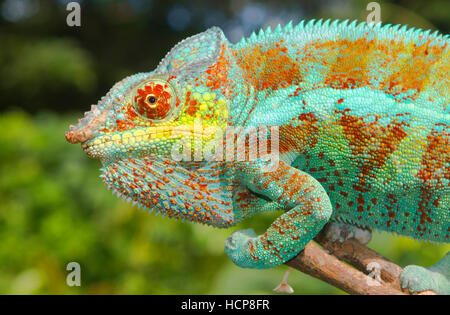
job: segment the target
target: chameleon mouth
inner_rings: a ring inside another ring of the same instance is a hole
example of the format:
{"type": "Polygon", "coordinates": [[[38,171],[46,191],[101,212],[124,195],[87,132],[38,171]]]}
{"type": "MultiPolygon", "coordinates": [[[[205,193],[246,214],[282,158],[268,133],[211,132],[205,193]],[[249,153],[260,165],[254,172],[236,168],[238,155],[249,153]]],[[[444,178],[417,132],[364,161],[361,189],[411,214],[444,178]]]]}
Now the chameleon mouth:
{"type": "Polygon", "coordinates": [[[205,136],[201,130],[194,130],[190,125],[185,128],[147,128],[150,130],[139,130],[132,132],[126,132],[109,135],[103,135],[88,139],[81,143],[82,148],[89,157],[94,158],[104,158],[118,152],[123,154],[130,153],[138,149],[142,152],[151,152],[154,147],[159,143],[168,140],[172,143],[178,140],[189,138],[191,139],[202,138],[205,136]]]}

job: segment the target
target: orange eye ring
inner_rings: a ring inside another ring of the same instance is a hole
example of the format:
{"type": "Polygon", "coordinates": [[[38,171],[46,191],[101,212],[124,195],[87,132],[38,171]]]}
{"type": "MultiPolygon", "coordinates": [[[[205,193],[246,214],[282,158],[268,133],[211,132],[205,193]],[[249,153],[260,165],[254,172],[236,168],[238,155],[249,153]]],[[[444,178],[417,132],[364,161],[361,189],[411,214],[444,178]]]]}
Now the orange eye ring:
{"type": "Polygon", "coordinates": [[[173,112],[176,106],[177,96],[175,87],[162,78],[152,78],[138,85],[134,91],[133,104],[137,113],[142,117],[154,121],[161,121],[167,119],[173,112]]]}

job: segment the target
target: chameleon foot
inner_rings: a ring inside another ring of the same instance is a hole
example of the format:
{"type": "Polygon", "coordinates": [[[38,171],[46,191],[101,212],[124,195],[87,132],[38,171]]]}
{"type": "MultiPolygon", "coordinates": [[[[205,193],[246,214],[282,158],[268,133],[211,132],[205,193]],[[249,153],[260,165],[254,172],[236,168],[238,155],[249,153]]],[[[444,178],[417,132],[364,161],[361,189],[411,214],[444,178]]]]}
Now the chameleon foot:
{"type": "Polygon", "coordinates": [[[292,287],[287,283],[287,279],[290,273],[291,269],[290,266],[287,271],[285,273],[281,282],[277,287],[272,290],[279,293],[294,293],[294,291],[292,287]]]}
{"type": "Polygon", "coordinates": [[[435,265],[429,268],[419,267],[421,266],[412,265],[405,267],[400,277],[400,284],[403,289],[408,289],[409,292],[416,293],[426,291],[432,291],[442,295],[450,295],[450,251],[444,258],[435,265]]]}
{"type": "Polygon", "coordinates": [[[334,242],[338,241],[342,243],[349,239],[355,239],[364,245],[370,242],[371,238],[371,231],[367,229],[360,228],[354,225],[338,222],[330,222],[325,228],[325,234],[327,238],[334,242]]]}
{"type": "Polygon", "coordinates": [[[248,261],[243,253],[245,252],[245,248],[250,245],[253,239],[257,237],[257,235],[253,229],[247,229],[243,230],[238,230],[233,232],[227,239],[225,243],[225,252],[232,261],[236,264],[241,267],[249,267],[246,262],[248,261]]]}

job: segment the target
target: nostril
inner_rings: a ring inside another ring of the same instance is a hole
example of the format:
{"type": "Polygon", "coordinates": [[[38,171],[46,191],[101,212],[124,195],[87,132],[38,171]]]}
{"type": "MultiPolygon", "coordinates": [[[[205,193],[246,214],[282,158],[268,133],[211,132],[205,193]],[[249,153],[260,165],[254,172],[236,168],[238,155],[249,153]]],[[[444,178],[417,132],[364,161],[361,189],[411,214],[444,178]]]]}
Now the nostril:
{"type": "Polygon", "coordinates": [[[67,142],[74,144],[78,143],[79,142],[73,131],[69,131],[65,133],[65,137],[67,142]]]}
{"type": "Polygon", "coordinates": [[[65,137],[68,142],[74,144],[84,142],[88,140],[92,137],[92,133],[90,131],[86,130],[82,129],[84,130],[69,130],[69,131],[65,133],[65,137]]]}

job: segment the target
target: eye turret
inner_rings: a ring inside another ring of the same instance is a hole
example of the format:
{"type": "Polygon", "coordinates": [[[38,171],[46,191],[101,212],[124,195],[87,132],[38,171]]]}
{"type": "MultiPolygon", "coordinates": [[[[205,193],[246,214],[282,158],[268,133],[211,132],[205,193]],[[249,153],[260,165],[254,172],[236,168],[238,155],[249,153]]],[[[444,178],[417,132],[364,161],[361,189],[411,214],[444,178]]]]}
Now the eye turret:
{"type": "Polygon", "coordinates": [[[174,86],[162,78],[152,78],[138,85],[134,91],[133,104],[137,113],[144,118],[156,121],[164,120],[170,117],[176,107],[177,99],[178,97],[174,86]]]}

